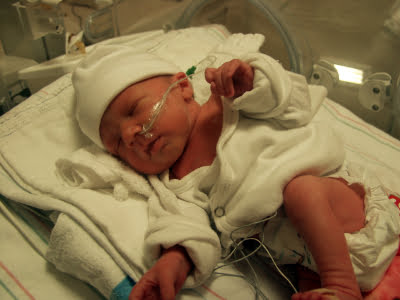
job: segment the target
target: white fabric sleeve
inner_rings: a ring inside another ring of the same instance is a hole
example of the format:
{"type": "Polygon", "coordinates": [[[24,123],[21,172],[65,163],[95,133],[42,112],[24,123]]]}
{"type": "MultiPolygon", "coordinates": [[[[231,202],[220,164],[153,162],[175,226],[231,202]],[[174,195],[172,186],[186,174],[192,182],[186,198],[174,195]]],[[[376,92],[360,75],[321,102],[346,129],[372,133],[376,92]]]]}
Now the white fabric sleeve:
{"type": "Polygon", "coordinates": [[[286,128],[298,127],[309,123],[315,113],[326,96],[325,88],[314,86],[310,88],[305,80],[304,76],[290,72],[285,70],[278,61],[262,53],[250,53],[239,58],[252,66],[254,70],[254,81],[252,90],[235,99],[231,105],[233,109],[240,110],[242,114],[248,117],[258,119],[274,119],[279,123],[286,128]]]}
{"type": "Polygon", "coordinates": [[[176,197],[177,196],[163,184],[157,176],[149,176],[149,179],[156,192],[149,199],[149,227],[146,234],[145,243],[146,263],[150,266],[154,264],[160,256],[163,248],[167,249],[175,245],[179,245],[185,248],[194,265],[194,269],[189,275],[185,283],[185,287],[193,287],[201,284],[210,276],[220,257],[221,251],[219,238],[215,231],[211,228],[209,217],[206,210],[200,205],[182,200],[176,197]]]}

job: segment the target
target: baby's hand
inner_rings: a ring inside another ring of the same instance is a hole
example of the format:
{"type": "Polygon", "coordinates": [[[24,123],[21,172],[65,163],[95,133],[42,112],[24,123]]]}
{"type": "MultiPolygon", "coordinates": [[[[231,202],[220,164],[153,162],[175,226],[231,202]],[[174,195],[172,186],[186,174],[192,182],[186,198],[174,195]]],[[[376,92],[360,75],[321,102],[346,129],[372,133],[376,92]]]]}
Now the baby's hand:
{"type": "Polygon", "coordinates": [[[247,91],[252,90],[253,86],[254,72],[252,67],[248,64],[238,59],[235,59],[225,63],[218,68],[207,68],[205,72],[205,78],[208,83],[210,83],[211,92],[220,96],[231,97],[235,98],[241,96],[247,91]]]}
{"type": "Polygon", "coordinates": [[[183,247],[175,246],[165,251],[165,252],[156,263],[136,284],[130,293],[129,300],[144,300],[148,299],[157,300],[173,300],[183,285],[189,272],[192,267],[192,264],[183,247]]]}

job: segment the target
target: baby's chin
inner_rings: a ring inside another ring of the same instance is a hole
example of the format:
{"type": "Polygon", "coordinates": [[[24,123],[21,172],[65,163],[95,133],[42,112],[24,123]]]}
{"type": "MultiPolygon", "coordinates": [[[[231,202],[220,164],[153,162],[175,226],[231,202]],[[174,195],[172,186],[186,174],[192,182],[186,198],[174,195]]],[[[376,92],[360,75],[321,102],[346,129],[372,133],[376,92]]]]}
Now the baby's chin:
{"type": "Polygon", "coordinates": [[[168,144],[163,150],[158,153],[144,159],[128,159],[124,161],[136,171],[142,174],[147,175],[158,175],[170,169],[178,161],[182,154],[184,150],[183,146],[180,147],[176,145],[172,147],[172,144],[168,144]]]}
{"type": "Polygon", "coordinates": [[[175,161],[174,162],[158,163],[148,163],[147,165],[143,166],[134,166],[128,163],[135,171],[144,175],[157,175],[161,174],[166,171],[170,169],[173,165],[175,161]]]}
{"type": "Polygon", "coordinates": [[[136,170],[140,173],[144,175],[158,175],[163,173],[167,170],[169,170],[169,166],[168,168],[161,168],[150,170],[144,170],[142,171],[136,170]]]}

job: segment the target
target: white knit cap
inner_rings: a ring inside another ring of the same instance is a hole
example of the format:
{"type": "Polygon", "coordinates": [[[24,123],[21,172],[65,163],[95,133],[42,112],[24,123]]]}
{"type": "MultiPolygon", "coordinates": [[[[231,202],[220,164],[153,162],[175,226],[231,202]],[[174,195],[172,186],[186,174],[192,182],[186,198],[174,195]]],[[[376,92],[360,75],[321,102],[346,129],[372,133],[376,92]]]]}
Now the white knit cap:
{"type": "Polygon", "coordinates": [[[76,98],[76,117],[83,133],[99,146],[104,149],[99,130],[101,119],[110,102],[121,92],[130,85],[149,78],[160,75],[172,75],[181,71],[176,65],[153,54],[136,52],[134,48],[126,46],[116,45],[98,45],[83,60],[74,71],[72,75],[72,82],[75,90],[76,98]]]}

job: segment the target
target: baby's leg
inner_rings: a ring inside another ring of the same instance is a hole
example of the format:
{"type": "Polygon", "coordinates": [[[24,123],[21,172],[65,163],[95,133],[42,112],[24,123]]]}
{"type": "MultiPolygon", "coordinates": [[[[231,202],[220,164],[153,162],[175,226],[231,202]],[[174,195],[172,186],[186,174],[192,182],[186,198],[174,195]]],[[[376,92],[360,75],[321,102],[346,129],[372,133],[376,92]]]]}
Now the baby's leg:
{"type": "MultiPolygon", "coordinates": [[[[325,178],[306,175],[294,178],[286,187],[284,191],[284,202],[285,210],[289,218],[306,242],[316,262],[320,275],[322,287],[335,290],[340,299],[362,299],[353,269],[345,239],[344,232],[352,232],[363,228],[365,219],[363,194],[347,185],[345,181],[331,178],[325,178]]],[[[295,294],[292,299],[312,299],[309,294],[295,294]]]]}

